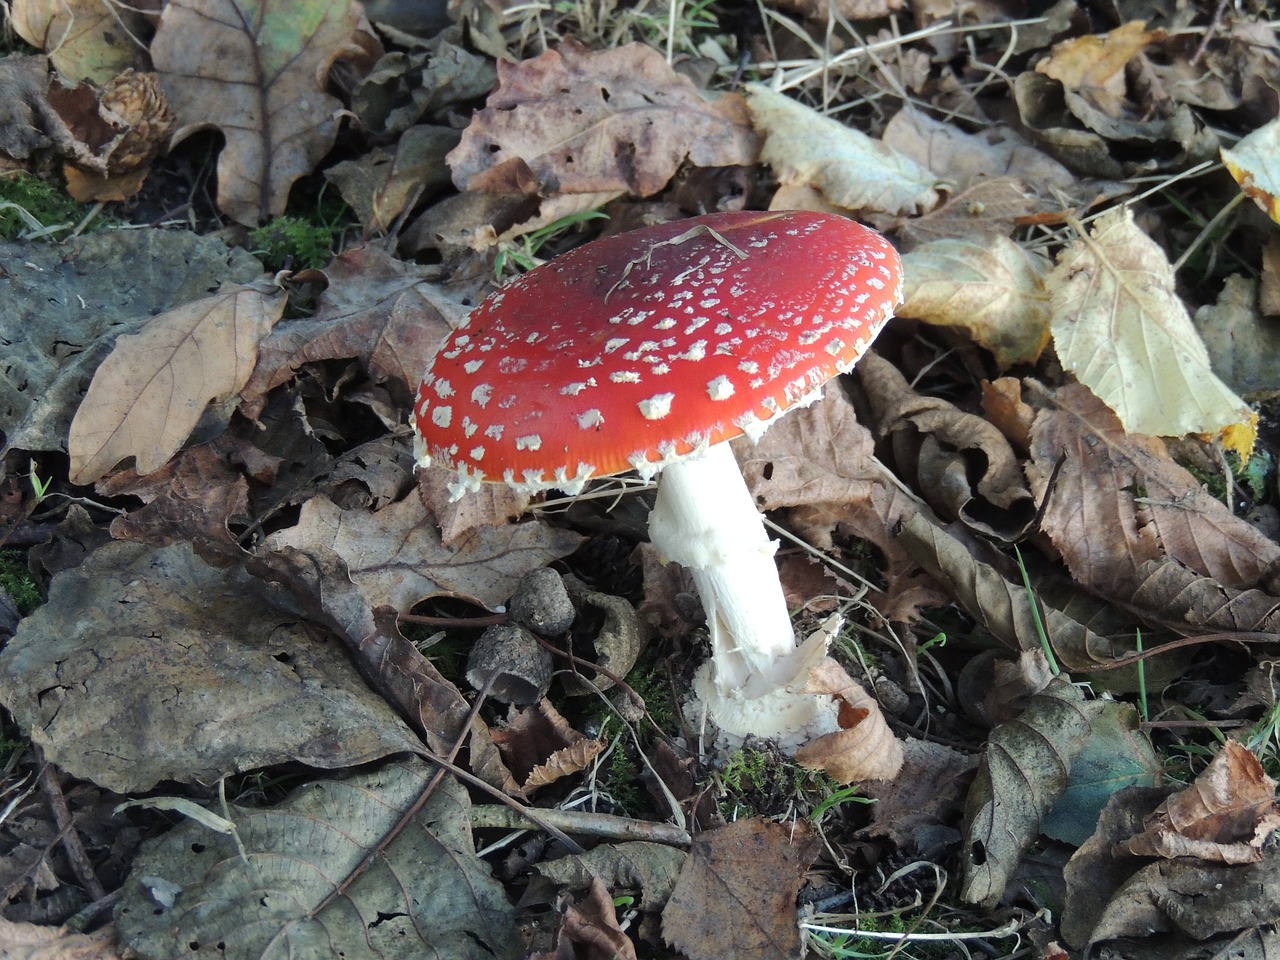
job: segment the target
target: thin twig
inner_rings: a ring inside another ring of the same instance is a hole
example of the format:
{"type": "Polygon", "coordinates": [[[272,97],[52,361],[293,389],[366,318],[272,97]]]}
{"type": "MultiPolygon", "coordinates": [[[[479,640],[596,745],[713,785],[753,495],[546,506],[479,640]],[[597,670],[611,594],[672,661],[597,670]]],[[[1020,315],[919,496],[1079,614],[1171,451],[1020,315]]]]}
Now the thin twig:
{"type": "Polygon", "coordinates": [[[33,743],[33,748],[40,771],[40,782],[43,793],[62,836],[62,844],[72,869],[79,881],[94,900],[100,900],[106,896],[106,891],[96,876],[87,853],[74,826],[74,821],[59,783],[55,766],[46,760],[41,746],[33,743]]]}

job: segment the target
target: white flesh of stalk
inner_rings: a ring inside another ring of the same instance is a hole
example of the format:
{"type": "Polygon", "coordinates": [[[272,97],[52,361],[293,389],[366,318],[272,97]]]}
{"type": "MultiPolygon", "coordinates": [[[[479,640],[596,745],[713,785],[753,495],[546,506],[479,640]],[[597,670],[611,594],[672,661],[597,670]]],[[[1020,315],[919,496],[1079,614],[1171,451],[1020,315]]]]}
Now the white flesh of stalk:
{"type": "Polygon", "coordinates": [[[649,527],[651,542],[667,559],[689,567],[700,593],[709,626],[713,654],[708,675],[701,675],[697,689],[718,727],[737,736],[752,734],[781,740],[784,746],[795,746],[817,733],[835,730],[834,704],[829,696],[799,695],[786,689],[790,684],[803,685],[810,664],[825,655],[826,638],[820,635],[798,649],[774,559],[778,543],[770,539],[728,444],[719,442],[701,456],[670,464],[662,473],[649,527]]]}

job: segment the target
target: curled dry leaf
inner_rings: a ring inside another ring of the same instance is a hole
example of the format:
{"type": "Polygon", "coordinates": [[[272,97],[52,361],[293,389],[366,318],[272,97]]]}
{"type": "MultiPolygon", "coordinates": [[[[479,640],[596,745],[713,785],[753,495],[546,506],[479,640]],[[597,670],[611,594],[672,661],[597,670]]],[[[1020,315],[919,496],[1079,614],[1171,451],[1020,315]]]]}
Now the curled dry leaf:
{"type": "Polygon", "coordinates": [[[799,764],[809,769],[821,770],[842,784],[866,780],[893,780],[902,767],[904,759],[903,746],[888,726],[877,702],[834,660],[828,657],[817,664],[806,676],[801,693],[830,695],[838,699],[840,731],[819,737],[796,750],[794,758],[799,764]]]}
{"type": "Polygon", "coordinates": [[[1027,380],[1029,399],[1039,410],[1032,429],[1031,461],[1026,473],[1038,498],[1049,497],[1041,518],[1041,528],[1061,554],[1073,577],[1090,590],[1126,601],[1136,584],[1136,571],[1145,561],[1172,558],[1230,588],[1251,588],[1264,580],[1280,556],[1280,546],[1231,511],[1202,488],[1202,483],[1170,458],[1163,442],[1156,438],[1127,434],[1114,414],[1085,387],[1074,383],[1051,392],[1027,380]],[[1091,535],[1100,529],[1110,532],[1105,538],[1091,535]],[[1048,482],[1056,470],[1057,475],[1051,490],[1048,482]]]}
{"type": "Polygon", "coordinates": [[[990,350],[1001,370],[1018,363],[1034,363],[1049,341],[1049,298],[1043,283],[1048,261],[1002,236],[980,241],[960,239],[937,240],[914,249],[904,256],[904,303],[896,310],[897,315],[965,330],[978,344],[990,350]]]}
{"type": "Polygon", "coordinates": [[[138,473],[146,475],[162,466],[185,442],[209,403],[229,401],[245,386],[256,362],[260,344],[284,311],[285,298],[277,292],[270,296],[250,287],[234,287],[212,296],[177,307],[148,321],[137,333],[119,337],[112,351],[98,369],[71,425],[68,440],[71,482],[84,485],[100,477],[126,457],[134,457],[138,473]]]}
{"type": "Polygon", "coordinates": [[[1275,801],[1276,782],[1267,776],[1255,755],[1237,740],[1226,740],[1222,749],[1191,786],[1169,797],[1146,819],[1144,831],[1120,845],[1130,854],[1163,858],[1188,857],[1228,864],[1255,862],[1261,859],[1263,845],[1280,826],[1280,808],[1275,801]]]}
{"type": "Polygon", "coordinates": [[[938,203],[938,177],[914,161],[871,138],[784,95],[776,93],[759,84],[751,84],[747,103],[756,127],[766,138],[759,158],[770,165],[783,185],[814,187],[829,204],[857,213],[901,215],[924,213],[938,203]]]}
{"type": "Polygon", "coordinates": [[[605,741],[588,737],[573,728],[548,700],[543,699],[533,706],[519,709],[513,707],[509,710],[507,726],[492,730],[492,738],[520,787],[521,795],[554,782],[562,777],[580,772],[608,746],[605,741]]]}
{"type": "Polygon", "coordinates": [[[579,903],[567,895],[557,901],[557,908],[562,914],[561,925],[556,935],[556,951],[540,951],[530,955],[529,960],[559,960],[566,957],[584,956],[590,960],[636,960],[635,943],[620,926],[611,892],[599,877],[591,877],[587,897],[579,903]]]}
{"type": "Polygon", "coordinates": [[[1136,569],[1130,605],[1152,620],[1183,632],[1206,633],[1243,631],[1280,634],[1280,597],[1257,589],[1237,590],[1226,587],[1213,578],[1199,575],[1173,558],[1147,560],[1136,569]]]}
{"type": "Polygon", "coordinates": [[[723,960],[728,957],[798,960],[802,952],[797,921],[796,897],[804,874],[821,849],[806,821],[786,825],[759,819],[746,819],[697,836],[662,917],[663,938],[692,960],[723,960]]]}
{"type": "Polygon", "coordinates": [[[1125,206],[1099,216],[1090,231],[1066,248],[1046,281],[1051,297],[1053,338],[1061,364],[1114,410],[1127,431],[1158,436],[1181,436],[1188,433],[1227,434],[1226,442],[1245,456],[1252,447],[1257,415],[1211,371],[1209,356],[1176,289],[1175,275],[1163,250],[1135,225],[1131,210],[1125,206]]]}
{"type": "Polygon", "coordinates": [[[1030,701],[1022,717],[993,729],[966,804],[962,889],[959,896],[967,902],[993,905],[1001,898],[1022,854],[1039,835],[1042,820],[1067,786],[1073,757],[1079,752],[1088,736],[1093,717],[1102,709],[1102,701],[1085,702],[1082,693],[1068,679],[1058,677],[1030,701]]]}
{"type": "Polygon", "coordinates": [[[337,58],[357,53],[357,7],[348,0],[334,2],[269,0],[250,5],[240,0],[173,0],[165,8],[151,47],[152,59],[179,124],[173,141],[180,142],[202,128],[217,127],[227,139],[218,162],[218,207],[229,216],[248,227],[284,212],[291,185],[327,154],[337,135],[341,102],[325,91],[328,69],[337,58]]]}
{"type": "Polygon", "coordinates": [[[459,189],[514,194],[599,194],[603,200],[627,193],[648,197],[665,187],[686,157],[696,166],[742,165],[756,161],[757,140],[736,94],[706,100],[688,79],[672,70],[660,53],[638,42],[605,51],[594,51],[568,41],[556,49],[518,63],[498,61],[498,85],[464,132],[461,144],[447,156],[459,189]]]}

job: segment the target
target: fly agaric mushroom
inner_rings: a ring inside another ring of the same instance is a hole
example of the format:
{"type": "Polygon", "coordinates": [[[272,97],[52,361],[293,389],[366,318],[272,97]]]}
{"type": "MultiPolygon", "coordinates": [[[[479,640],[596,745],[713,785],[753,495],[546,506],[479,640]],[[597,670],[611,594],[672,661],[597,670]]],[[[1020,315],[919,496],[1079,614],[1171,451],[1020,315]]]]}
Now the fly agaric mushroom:
{"type": "Polygon", "coordinates": [[[450,490],[456,499],[489,479],[529,492],[553,488],[576,494],[589,478],[635,470],[646,479],[662,473],[650,522],[650,540],[665,557],[691,569],[706,611],[713,651],[710,671],[697,685],[712,718],[724,732],[775,738],[787,749],[839,728],[832,696],[797,694],[809,666],[825,655],[825,636],[798,648],[774,560],[775,550],[726,440],[744,434],[756,440],[787,409],[814,401],[828,379],[853,367],[901,299],[901,266],[897,253],[880,234],[842,217],[804,212],[734,212],[669,223],[597,240],[537,267],[490,295],[445,341],[425,375],[413,411],[419,464],[440,463],[456,471],[450,490]]]}

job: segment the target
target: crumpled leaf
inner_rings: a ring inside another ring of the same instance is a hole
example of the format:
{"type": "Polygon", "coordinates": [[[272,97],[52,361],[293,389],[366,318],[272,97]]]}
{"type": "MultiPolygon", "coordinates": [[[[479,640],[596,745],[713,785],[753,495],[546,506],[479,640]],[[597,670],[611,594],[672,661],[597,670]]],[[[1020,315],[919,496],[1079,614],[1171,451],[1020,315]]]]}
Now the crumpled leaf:
{"type": "Polygon", "coordinates": [[[147,34],[146,12],[151,3],[110,3],[94,0],[12,0],[7,21],[19,36],[34,47],[46,52],[60,74],[73,82],[89,80],[102,85],[127,68],[146,68],[147,48],[137,39],[147,34]]]}
{"type": "Polygon", "coordinates": [[[697,836],[663,915],[663,938],[692,960],[722,960],[727,957],[768,957],[772,960],[799,960],[801,949],[795,902],[802,878],[820,848],[805,822],[781,824],[759,819],[746,819],[697,836]]]}
{"type": "Polygon", "coordinates": [[[333,550],[347,562],[351,577],[374,607],[386,605],[405,613],[418,601],[441,594],[462,597],[492,608],[505,602],[524,573],[571,553],[581,543],[579,534],[536,521],[481,529],[449,547],[442,547],[434,519],[415,495],[374,512],[362,509],[344,510],[322,495],[303,503],[297,525],[271,535],[263,546],[270,551],[290,547],[306,550],[317,545],[333,550]]]}
{"type": "Polygon", "coordinates": [[[791,98],[758,84],[751,84],[747,103],[757,130],[766,137],[759,159],[770,165],[781,184],[810,186],[816,189],[828,203],[849,211],[898,215],[925,212],[938,204],[938,179],[932,172],[870,137],[791,98]]]}
{"type": "Polygon", "coordinates": [[[310,960],[340,956],[350,960],[404,960],[435,956],[459,960],[514,960],[523,955],[512,909],[503,890],[477,855],[472,841],[467,790],[450,776],[440,781],[423,808],[401,827],[398,821],[426,789],[434,770],[419,761],[394,764],[353,776],[303,785],[278,805],[269,808],[230,806],[237,837],[226,837],[188,821],[142,847],[115,911],[115,922],[126,948],[149,957],[188,955],[205,947],[230,960],[279,956],[310,960]],[[179,892],[172,904],[157,903],[148,890],[158,880],[176,885],[179,892]],[[370,851],[395,831],[391,841],[355,875],[370,851]]]}
{"type": "Polygon", "coordinates": [[[631,888],[640,890],[640,907],[646,911],[659,910],[665,905],[676,885],[679,873],[687,857],[687,852],[672,846],[646,841],[633,841],[597,846],[583,855],[569,855],[555,859],[542,861],[533,865],[538,874],[574,889],[586,888],[594,877],[598,877],[610,888],[631,888]]]}
{"type": "Polygon", "coordinates": [[[423,372],[445,336],[465,319],[469,308],[453,299],[432,282],[438,272],[396,259],[374,246],[350,248],[322,270],[330,285],[318,298],[314,315],[276,325],[260,346],[257,365],[241,392],[245,402],[241,412],[255,419],[265,404],[265,393],[289,380],[301,365],[333,359],[358,358],[374,382],[390,381],[407,405],[421,380],[423,372]]]}
{"type": "Polygon", "coordinates": [[[337,187],[344,201],[355,212],[368,235],[390,232],[400,217],[413,206],[434,196],[451,185],[451,178],[444,157],[460,143],[461,131],[443,126],[422,124],[411,127],[398,136],[393,148],[375,148],[357,159],[341,161],[325,168],[323,172],[326,179],[337,187]]]}
{"type": "Polygon", "coordinates": [[[999,900],[1024,851],[1036,840],[1044,817],[1067,786],[1073,759],[1086,741],[1093,719],[1102,710],[1102,701],[1085,701],[1080,690],[1065,678],[1055,678],[1045,690],[1030,699],[1022,717],[993,729],[966,803],[961,897],[965,902],[992,905],[999,900]]]}
{"type": "Polygon", "coordinates": [[[1230,588],[1248,588],[1259,584],[1280,556],[1280,546],[1204,490],[1199,480],[1173,461],[1160,439],[1126,433],[1113,413],[1090,390],[1072,383],[1051,392],[1027,380],[1029,399],[1039,410],[1032,429],[1031,459],[1026,472],[1038,500],[1048,497],[1040,524],[1078,583],[1101,594],[1128,601],[1135,584],[1136,570],[1146,561],[1171,557],[1230,588]],[[1105,538],[1093,535],[1099,529],[1109,531],[1105,538]],[[1048,484],[1056,469],[1052,490],[1048,484]]]}
{"type": "Polygon", "coordinates": [[[593,207],[625,192],[647,197],[664,188],[685,158],[698,167],[750,164],[756,159],[757,141],[738,96],[730,94],[706,100],[688,79],[674,72],[659,52],[639,42],[597,52],[574,42],[565,42],[556,49],[518,63],[498,61],[498,85],[464,132],[461,144],[447,157],[458,189],[513,194],[594,194],[593,207]]]}
{"type": "Polygon", "coordinates": [[[510,707],[507,726],[494,729],[491,738],[503,755],[523,794],[567,776],[580,772],[607,747],[606,742],[596,738],[590,738],[573,728],[550,702],[544,699],[532,706],[520,709],[510,707]]]}
{"type": "Polygon", "coordinates": [[[1216,578],[1199,575],[1172,558],[1147,560],[1136,568],[1130,603],[1134,609],[1142,610],[1148,619],[1185,632],[1209,633],[1238,631],[1280,633],[1280,598],[1258,589],[1240,590],[1224,587],[1216,578]]]}
{"type": "Polygon", "coordinates": [[[1146,820],[1144,831],[1120,845],[1131,855],[1153,857],[1190,857],[1228,864],[1255,862],[1263,858],[1263,846],[1280,826],[1280,809],[1275,800],[1276,782],[1265,773],[1256,756],[1238,741],[1229,739],[1192,785],[1166,799],[1146,820]]]}
{"type": "Polygon", "coordinates": [[[823,771],[838,783],[851,783],[866,780],[892,780],[897,776],[904,763],[904,746],[890,728],[878,703],[833,658],[825,657],[806,674],[800,693],[829,695],[838,701],[840,731],[814,738],[797,749],[793,755],[796,762],[808,769],[823,771]]]}
{"type": "Polygon", "coordinates": [[[909,738],[903,743],[904,763],[897,777],[889,781],[874,781],[861,786],[859,791],[876,802],[870,809],[872,824],[859,831],[860,835],[888,839],[899,849],[913,849],[927,854],[939,827],[953,825],[963,806],[964,796],[978,759],[974,756],[931,741],[909,738]]]}
{"type": "Polygon", "coordinates": [[[1035,361],[1049,341],[1049,297],[1043,285],[1048,262],[1005,237],[999,236],[983,240],[951,239],[939,240],[917,247],[903,256],[904,282],[904,302],[896,309],[896,315],[964,329],[976,342],[991,351],[999,368],[1005,369],[1014,364],[1035,361]]]}
{"type": "Polygon", "coordinates": [[[134,456],[137,471],[144,475],[158,469],[180,448],[198,422],[208,401],[227,402],[247,383],[257,359],[259,345],[282,314],[287,299],[278,293],[270,296],[250,287],[233,287],[215,295],[180,306],[147,322],[136,334],[121,336],[97,371],[71,425],[68,440],[71,483],[91,483],[127,457],[134,456]]]}
{"type": "Polygon", "coordinates": [[[610,891],[598,876],[590,879],[587,898],[577,903],[572,896],[565,895],[557,899],[556,908],[562,915],[560,928],[556,931],[554,951],[539,951],[528,956],[530,960],[558,960],[567,956],[581,957],[585,960],[636,960],[637,956],[634,942],[620,925],[610,891]]]}
{"type": "Polygon", "coordinates": [[[361,51],[355,46],[358,24],[356,7],[348,0],[172,0],[166,5],[150,49],[152,58],[179,126],[172,138],[176,144],[206,126],[218,128],[227,140],[218,161],[217,205],[227,215],[248,227],[284,212],[290,188],[298,178],[311,172],[334,144],[341,102],[325,91],[327,71],[336,59],[361,51]]]}
{"type": "MultiPolygon", "coordinates": [[[[1164,30],[1146,31],[1144,21],[1130,21],[1105,34],[1076,37],[1055,45],[1050,55],[1039,61],[1035,68],[1038,72],[1057,80],[1062,84],[1068,105],[1088,125],[1096,112],[1113,119],[1124,115],[1127,90],[1125,67],[1133,57],[1151,43],[1164,37],[1164,30]]],[[[1099,133],[1114,136],[1114,131],[1100,128],[1099,133]]]]}
{"type": "Polygon", "coordinates": [[[1276,222],[1280,224],[1280,163],[1276,160],[1280,152],[1280,119],[1274,119],[1241,139],[1234,148],[1223,148],[1221,152],[1223,163],[1242,189],[1276,222]]]}
{"type": "Polygon", "coordinates": [[[206,784],[234,772],[296,760],[319,768],[341,768],[416,748],[418,741],[391,709],[360,680],[342,648],[273,603],[272,590],[237,568],[217,571],[198,560],[186,543],[157,550],[138,544],[110,543],[52,580],[48,602],[23,622],[0,656],[0,699],[50,759],[68,772],[120,792],[147,790],[163,779],[206,784]]]}
{"type": "Polygon", "coordinates": [[[245,283],[262,274],[261,264],[252,257],[211,237],[156,228],[98,233],[69,239],[63,244],[0,244],[0,261],[31,264],[22,271],[10,271],[5,280],[5,309],[0,312],[0,339],[4,344],[4,363],[0,365],[0,418],[6,434],[0,456],[15,448],[32,451],[64,450],[70,422],[87,383],[119,334],[135,332],[154,315],[199,298],[221,283],[245,283]]]}
{"type": "Polygon", "coordinates": [[[1175,277],[1164,251],[1135,225],[1131,209],[1121,206],[1098,217],[1088,234],[1079,238],[1064,251],[1046,281],[1051,297],[1051,327],[1058,356],[1064,367],[1114,410],[1128,432],[1162,436],[1221,433],[1242,424],[1248,437],[1235,439],[1233,446],[1245,456],[1251,448],[1256,414],[1213,373],[1207,352],[1176,289],[1175,277]]]}

